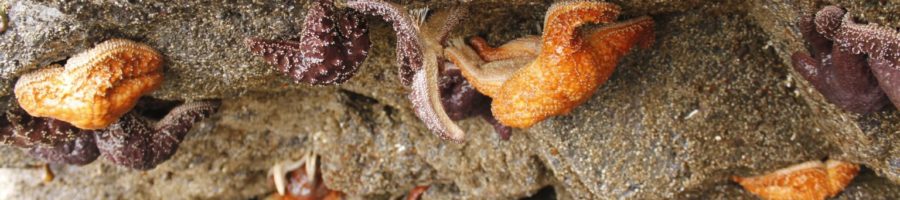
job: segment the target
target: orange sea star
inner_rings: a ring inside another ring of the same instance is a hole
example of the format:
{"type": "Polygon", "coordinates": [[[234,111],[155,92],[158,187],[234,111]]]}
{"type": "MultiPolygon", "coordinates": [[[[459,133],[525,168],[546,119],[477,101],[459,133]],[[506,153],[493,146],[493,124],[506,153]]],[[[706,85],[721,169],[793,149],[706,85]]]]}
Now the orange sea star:
{"type": "Polygon", "coordinates": [[[78,128],[91,130],[105,128],[134,107],[140,97],[158,88],[163,80],[162,68],[163,56],[150,46],[124,39],[112,39],[99,44],[92,49],[68,59],[64,67],[51,67],[21,76],[15,86],[15,94],[21,107],[31,115],[37,117],[49,117],[70,123],[78,128]]]}
{"type": "Polygon", "coordinates": [[[573,1],[554,4],[548,11],[544,24],[545,29],[541,37],[531,36],[512,41],[497,48],[489,47],[481,38],[474,38],[472,43],[477,52],[457,39],[445,52],[446,56],[462,69],[464,76],[481,92],[493,98],[492,107],[493,113],[500,122],[507,126],[525,128],[549,117],[568,113],[576,106],[588,100],[596,89],[606,81],[617,65],[619,58],[628,53],[632,46],[637,45],[646,48],[653,43],[653,20],[648,17],[642,17],[585,31],[577,31],[580,26],[590,23],[607,23],[616,19],[620,10],[618,6],[609,3],[585,1],[573,1]]]}
{"type": "Polygon", "coordinates": [[[755,194],[764,199],[772,200],[775,199],[823,199],[834,196],[841,192],[851,181],[857,174],[859,170],[859,166],[855,164],[841,161],[829,160],[824,163],[820,161],[816,160],[795,165],[764,175],[752,177],[742,177],[734,176],[733,180],[741,185],[747,190],[755,194]]]}

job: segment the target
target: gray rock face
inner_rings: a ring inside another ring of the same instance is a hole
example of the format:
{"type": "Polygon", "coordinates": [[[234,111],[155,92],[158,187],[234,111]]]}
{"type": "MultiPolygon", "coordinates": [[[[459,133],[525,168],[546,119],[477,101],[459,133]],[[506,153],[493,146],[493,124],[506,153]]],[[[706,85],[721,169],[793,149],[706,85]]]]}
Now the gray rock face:
{"type": "MultiPolygon", "coordinates": [[[[465,119],[459,123],[468,133],[467,142],[459,144],[443,141],[431,134],[412,113],[394,61],[394,37],[388,24],[371,16],[372,52],[354,79],[338,87],[311,87],[292,84],[248,51],[242,41],[248,35],[276,40],[297,37],[305,11],[305,1],[106,1],[0,0],[0,13],[9,17],[8,29],[0,35],[0,102],[11,98],[11,86],[19,75],[65,59],[109,38],[122,37],[143,42],[158,49],[166,58],[166,82],[151,96],[167,99],[223,98],[225,103],[219,114],[192,130],[173,159],[148,172],[128,170],[100,161],[81,167],[52,165],[56,180],[43,183],[40,163],[16,149],[0,146],[0,198],[27,199],[67,196],[76,199],[208,199],[242,199],[266,196],[274,191],[265,174],[277,162],[300,159],[304,150],[318,153],[326,185],[356,198],[383,199],[402,196],[416,186],[430,185],[424,199],[508,199],[525,197],[552,186],[560,199],[688,199],[755,198],[728,179],[731,175],[751,176],[813,159],[833,158],[862,164],[867,168],[838,199],[896,199],[900,194],[900,113],[892,108],[866,116],[851,115],[829,104],[790,68],[789,54],[805,48],[795,24],[800,1],[759,0],[726,2],[641,0],[612,2],[623,6],[623,19],[650,14],[656,21],[657,41],[651,49],[635,51],[624,58],[609,81],[587,102],[568,115],[549,119],[530,129],[515,130],[510,141],[500,141],[490,126],[480,118],[465,119]]],[[[549,1],[513,0],[475,0],[470,18],[452,36],[484,35],[493,45],[539,32],[549,1]]],[[[858,17],[892,27],[900,27],[899,2],[881,2],[876,5],[858,1],[840,1],[858,17]]],[[[413,8],[440,9],[456,1],[403,1],[396,1],[413,8]]]]}

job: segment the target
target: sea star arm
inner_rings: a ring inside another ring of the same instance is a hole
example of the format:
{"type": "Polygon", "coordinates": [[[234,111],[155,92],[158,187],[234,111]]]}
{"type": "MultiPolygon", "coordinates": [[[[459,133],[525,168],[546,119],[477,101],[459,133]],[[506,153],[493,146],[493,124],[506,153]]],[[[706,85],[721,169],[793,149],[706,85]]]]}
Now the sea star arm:
{"type": "Polygon", "coordinates": [[[438,11],[431,16],[427,16],[427,22],[425,21],[427,13],[420,13],[419,20],[419,24],[424,22],[426,27],[419,31],[424,31],[423,35],[427,38],[435,39],[439,43],[444,43],[449,35],[455,28],[455,27],[461,23],[463,18],[469,13],[468,7],[461,6],[454,7],[438,11]]]}
{"type": "Polygon", "coordinates": [[[516,39],[506,43],[498,47],[491,47],[484,38],[476,36],[469,39],[470,46],[477,51],[481,58],[488,62],[508,59],[517,58],[527,58],[528,60],[532,60],[538,56],[541,47],[540,38],[539,36],[528,36],[516,39]]]}
{"type": "Polygon", "coordinates": [[[866,53],[871,57],[877,59],[894,60],[892,61],[900,60],[900,32],[892,29],[872,24],[865,25],[856,23],[851,19],[849,14],[845,14],[842,18],[843,25],[836,31],[835,40],[845,48],[857,54],[866,53]]]}
{"type": "Polygon", "coordinates": [[[846,110],[858,113],[867,113],[876,111],[881,109],[887,102],[884,91],[882,91],[876,78],[867,66],[865,56],[858,54],[854,54],[845,49],[838,47],[836,43],[832,49],[831,58],[831,67],[829,73],[826,73],[831,77],[825,80],[830,87],[826,95],[832,102],[846,110]]]}
{"type": "Polygon", "coordinates": [[[392,27],[396,34],[397,40],[396,52],[397,60],[400,66],[400,72],[401,82],[405,85],[410,85],[413,71],[422,68],[423,60],[423,42],[417,27],[417,22],[412,19],[402,6],[393,3],[377,0],[351,0],[346,3],[347,7],[351,8],[359,12],[382,17],[386,21],[392,24],[392,27]]]}
{"type": "Polygon", "coordinates": [[[800,25],[805,39],[812,45],[812,51],[817,54],[815,58],[801,52],[796,52],[792,57],[794,68],[805,78],[830,102],[845,110],[857,113],[867,113],[879,110],[887,103],[884,93],[879,87],[879,83],[866,65],[865,55],[855,53],[846,47],[847,43],[843,33],[849,23],[842,21],[847,13],[842,9],[835,6],[828,6],[817,12],[814,19],[807,17],[801,17],[800,25]],[[834,39],[833,44],[825,39],[834,39]],[[829,47],[822,47],[825,45],[833,45],[829,47]]]}
{"type": "Polygon", "coordinates": [[[0,143],[8,144],[26,149],[33,156],[52,163],[59,163],[81,165],[87,164],[95,160],[100,155],[94,143],[92,132],[88,131],[83,131],[65,122],[49,118],[32,117],[26,114],[20,109],[14,109],[13,111],[7,112],[6,116],[0,116],[0,143]]]}
{"type": "Polygon", "coordinates": [[[51,146],[42,146],[40,145],[32,147],[29,151],[31,155],[51,163],[58,163],[78,165],[85,165],[91,163],[99,157],[100,153],[96,145],[93,133],[93,131],[82,131],[81,133],[74,135],[75,138],[70,141],[51,146]]]}
{"type": "Polygon", "coordinates": [[[809,82],[816,90],[821,91],[825,91],[829,90],[825,81],[825,69],[823,69],[818,61],[812,58],[809,54],[800,51],[794,53],[791,57],[793,66],[795,70],[809,82]]]}
{"type": "Polygon", "coordinates": [[[511,41],[499,47],[491,47],[483,38],[475,36],[470,39],[471,46],[466,45],[461,39],[452,40],[450,46],[445,49],[445,56],[459,67],[464,75],[479,91],[488,96],[494,97],[499,94],[499,90],[503,83],[517,71],[532,62],[537,56],[540,50],[540,38],[536,36],[528,36],[511,41]]]}
{"type": "Polygon", "coordinates": [[[441,90],[442,100],[445,109],[452,120],[460,120],[474,116],[479,115],[494,127],[495,131],[501,139],[508,140],[511,134],[511,128],[500,124],[493,116],[490,111],[490,103],[491,99],[480,93],[463,77],[459,69],[452,63],[445,63],[442,73],[441,90]]]}
{"type": "MultiPolygon", "coordinates": [[[[411,87],[411,92],[408,97],[411,101],[416,114],[430,130],[442,138],[457,142],[461,142],[464,138],[465,134],[447,114],[442,105],[439,87],[440,73],[438,60],[442,53],[441,41],[445,36],[440,35],[450,31],[439,31],[437,35],[423,34],[432,31],[426,26],[420,26],[420,21],[413,21],[407,12],[399,5],[379,0],[356,0],[347,2],[347,6],[361,12],[380,16],[386,21],[390,22],[397,36],[397,56],[401,69],[401,82],[411,87]]],[[[452,12],[438,20],[443,20],[444,27],[449,27],[460,22],[457,21],[461,19],[459,10],[452,12]]],[[[451,28],[441,28],[449,30],[451,28]]]]}
{"type": "MultiPolygon", "coordinates": [[[[618,59],[628,53],[631,49],[635,45],[641,48],[648,48],[654,43],[654,33],[653,29],[654,25],[652,18],[645,16],[605,26],[587,32],[585,37],[598,54],[602,59],[601,63],[610,63],[614,65],[618,63],[618,59]]],[[[614,69],[615,66],[599,67],[605,69],[614,69]]]]}
{"type": "Polygon", "coordinates": [[[616,19],[621,8],[613,4],[587,1],[571,1],[565,2],[557,3],[550,7],[547,13],[544,24],[545,30],[542,36],[542,52],[551,57],[566,55],[573,53],[581,48],[582,43],[578,36],[577,28],[585,24],[592,23],[603,23],[610,22],[616,19]]]}
{"type": "Polygon", "coordinates": [[[851,19],[849,14],[844,14],[840,8],[832,7],[833,12],[844,15],[831,16],[829,19],[836,22],[839,18],[843,24],[838,28],[833,30],[835,39],[841,46],[844,51],[850,51],[854,53],[864,53],[869,55],[868,62],[878,81],[878,85],[884,91],[895,106],[900,105],[900,72],[900,32],[888,28],[882,27],[872,24],[865,25],[856,23],[851,19]]]}
{"type": "Polygon", "coordinates": [[[892,60],[871,58],[867,61],[876,77],[878,79],[879,85],[883,91],[887,94],[892,103],[896,106],[900,105],[900,60],[892,60]]]}
{"type": "Polygon", "coordinates": [[[445,56],[452,62],[459,67],[466,79],[479,91],[484,94],[493,98],[499,94],[500,88],[504,82],[518,70],[532,61],[534,59],[513,59],[501,60],[487,63],[471,48],[459,39],[452,40],[450,46],[445,49],[445,56]]]}
{"type": "Polygon", "coordinates": [[[304,27],[300,34],[299,41],[286,40],[282,41],[266,40],[255,38],[249,38],[245,42],[252,52],[265,58],[268,63],[276,65],[279,71],[289,76],[297,82],[302,82],[315,85],[329,85],[343,83],[352,77],[366,57],[371,43],[368,37],[368,31],[365,20],[361,14],[353,11],[339,12],[335,11],[332,0],[316,0],[311,2],[310,7],[304,19],[304,27]]]}
{"type": "MultiPolygon", "coordinates": [[[[811,48],[810,51],[816,58],[823,58],[832,52],[832,42],[830,41],[817,31],[817,27],[815,19],[816,11],[811,9],[804,9],[803,13],[799,19],[798,25],[800,29],[802,35],[805,40],[809,43],[811,48]]],[[[828,21],[823,23],[829,23],[828,21]]]]}
{"type": "Polygon", "coordinates": [[[146,170],[154,168],[159,164],[170,158],[176,151],[181,141],[193,125],[216,111],[220,103],[213,101],[205,101],[184,104],[173,109],[161,120],[153,124],[136,112],[131,112],[107,129],[96,134],[98,148],[108,160],[119,165],[141,170],[146,170]]]}

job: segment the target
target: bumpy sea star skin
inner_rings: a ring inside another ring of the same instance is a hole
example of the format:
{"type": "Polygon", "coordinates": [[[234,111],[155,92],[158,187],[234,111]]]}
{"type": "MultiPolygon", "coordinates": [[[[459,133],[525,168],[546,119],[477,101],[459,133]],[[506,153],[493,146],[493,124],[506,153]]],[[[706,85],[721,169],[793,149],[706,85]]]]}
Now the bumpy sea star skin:
{"type": "Polygon", "coordinates": [[[879,87],[877,80],[872,74],[866,64],[865,55],[856,54],[844,47],[846,43],[842,36],[836,31],[842,27],[843,10],[837,7],[829,6],[816,13],[814,17],[811,11],[801,17],[799,24],[804,37],[810,44],[814,58],[803,52],[795,52],[792,56],[794,68],[821,93],[830,102],[847,111],[864,114],[879,110],[887,104],[887,99],[884,92],[879,87]],[[831,43],[829,39],[836,41],[831,43]]]}
{"type": "Polygon", "coordinates": [[[152,110],[142,110],[138,108],[135,112],[131,112],[124,116],[118,121],[106,129],[96,133],[97,146],[100,151],[108,160],[119,165],[141,170],[146,170],[154,168],[159,164],[169,159],[176,151],[181,141],[195,123],[215,113],[220,105],[220,101],[203,101],[183,104],[174,108],[156,123],[144,116],[153,115],[144,113],[160,112],[152,110]]]}
{"type": "Polygon", "coordinates": [[[99,156],[99,152],[94,142],[92,131],[84,131],[64,122],[50,118],[32,117],[28,115],[22,110],[17,107],[4,115],[6,116],[0,116],[0,143],[6,144],[27,149],[31,155],[51,163],[83,165],[93,162],[99,156]]]}
{"type": "Polygon", "coordinates": [[[770,200],[811,199],[823,199],[835,196],[841,192],[852,180],[857,174],[859,170],[859,166],[855,164],[841,161],[829,160],[824,163],[817,160],[799,164],[775,171],[771,173],[764,175],[752,177],[742,177],[734,176],[733,180],[741,185],[747,190],[764,199],[770,200]]]}
{"type": "Polygon", "coordinates": [[[512,129],[501,124],[494,118],[490,111],[490,98],[476,91],[474,87],[465,80],[460,71],[453,63],[445,63],[441,75],[440,87],[443,105],[448,115],[451,119],[456,121],[468,118],[474,116],[481,116],[494,127],[496,133],[504,140],[508,140],[511,135],[512,129]]]}
{"type": "Polygon", "coordinates": [[[250,38],[245,41],[252,52],[265,58],[268,63],[276,65],[278,70],[289,76],[296,81],[316,85],[329,85],[343,83],[352,77],[367,56],[371,43],[368,36],[368,29],[364,17],[359,13],[350,10],[346,11],[336,12],[332,0],[313,0],[304,21],[304,28],[298,41],[286,40],[278,41],[250,38]]]}
{"type": "Polygon", "coordinates": [[[448,58],[459,66],[466,78],[482,93],[493,98],[492,107],[493,114],[502,124],[513,127],[526,128],[549,117],[567,113],[593,95],[594,91],[608,79],[618,62],[619,58],[629,52],[632,46],[648,47],[653,41],[653,20],[648,17],[642,17],[583,32],[576,31],[578,27],[588,23],[605,23],[613,21],[618,15],[620,9],[613,4],[587,1],[572,1],[553,4],[545,19],[545,30],[541,38],[529,37],[516,40],[497,48],[490,48],[479,38],[473,39],[473,45],[482,52],[477,52],[457,39],[445,52],[448,58]]]}
{"type": "Polygon", "coordinates": [[[72,141],[66,142],[52,146],[33,146],[28,152],[33,156],[51,163],[79,165],[85,165],[94,161],[99,157],[100,153],[96,145],[95,140],[93,135],[93,131],[84,131],[84,133],[74,135],[75,138],[72,141]]]}
{"type": "Polygon", "coordinates": [[[110,39],[85,52],[79,54],[67,60],[65,67],[51,67],[21,76],[15,86],[15,94],[21,107],[25,109],[30,115],[38,117],[49,117],[70,123],[75,126],[82,129],[99,129],[104,128],[130,110],[141,96],[155,90],[163,80],[162,67],[163,57],[156,50],[146,45],[123,39],[110,39]]]}
{"type": "MultiPolygon", "coordinates": [[[[818,29],[824,36],[834,40],[839,46],[834,48],[857,54],[855,62],[863,62],[864,54],[868,55],[868,63],[877,80],[880,87],[887,95],[895,106],[900,106],[900,32],[873,24],[864,25],[854,22],[849,15],[841,8],[834,6],[829,6],[822,9],[819,13],[816,19],[817,25],[820,21],[822,25],[818,29]]],[[[854,98],[866,100],[864,96],[854,98]]]]}
{"type": "Polygon", "coordinates": [[[447,114],[442,104],[439,85],[440,77],[440,65],[443,60],[443,43],[449,33],[459,22],[467,9],[459,7],[436,13],[429,17],[427,24],[419,24],[426,18],[427,12],[418,13],[416,22],[405,9],[398,5],[380,0],[352,0],[347,2],[347,6],[360,12],[380,16],[386,21],[390,22],[397,36],[397,60],[400,65],[401,81],[404,85],[410,85],[412,91],[408,97],[412,102],[415,113],[433,133],[444,139],[460,142],[464,139],[465,134],[447,114]]]}

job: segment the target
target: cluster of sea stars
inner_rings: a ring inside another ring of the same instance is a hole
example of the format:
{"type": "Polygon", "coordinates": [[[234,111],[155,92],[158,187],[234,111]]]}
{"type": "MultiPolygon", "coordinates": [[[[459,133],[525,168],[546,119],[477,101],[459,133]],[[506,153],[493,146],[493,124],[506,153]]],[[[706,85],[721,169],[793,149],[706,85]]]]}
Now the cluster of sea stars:
{"type": "Polygon", "coordinates": [[[820,92],[830,102],[845,110],[863,114],[879,110],[886,104],[888,97],[895,106],[900,106],[900,33],[890,29],[879,27],[873,24],[863,25],[855,23],[844,10],[836,6],[827,6],[815,14],[808,12],[801,17],[799,24],[804,37],[810,44],[813,56],[802,52],[795,52],[792,57],[794,68],[820,92]]]}
{"type": "Polygon", "coordinates": [[[456,40],[445,52],[448,58],[454,62],[462,70],[462,74],[481,92],[493,98],[492,107],[493,113],[502,124],[513,127],[526,128],[549,117],[567,113],[593,95],[594,91],[609,78],[621,57],[625,55],[634,46],[648,47],[653,41],[653,21],[648,17],[642,17],[581,32],[577,31],[580,26],[590,23],[609,23],[616,19],[619,13],[619,7],[608,3],[585,1],[555,3],[548,12],[544,22],[545,30],[542,36],[530,36],[514,40],[497,48],[490,47],[483,39],[475,37],[471,41],[475,51],[460,40],[456,40]]]}
{"type": "Polygon", "coordinates": [[[138,100],[141,96],[155,90],[162,81],[162,56],[154,49],[146,45],[123,39],[110,39],[92,49],[68,59],[64,68],[55,66],[22,76],[16,84],[15,93],[18,104],[5,114],[0,114],[0,142],[28,149],[31,154],[49,162],[82,165],[92,162],[101,154],[114,163],[136,169],[151,169],[169,158],[174,154],[185,135],[195,123],[216,112],[219,101],[200,101],[176,106],[178,103],[149,99],[138,100]]]}
{"type": "MultiPolygon", "coordinates": [[[[456,7],[429,15],[427,11],[408,12],[401,6],[380,0],[349,0],[346,6],[359,12],[379,16],[391,23],[397,37],[396,54],[400,69],[401,82],[412,90],[408,97],[411,101],[416,115],[439,137],[458,142],[463,141],[465,134],[454,120],[476,115],[484,116],[495,128],[502,138],[508,138],[512,127],[528,127],[548,117],[567,113],[590,97],[596,88],[608,79],[620,58],[635,45],[646,47],[653,42],[653,21],[647,16],[583,32],[576,30],[584,24],[612,22],[618,16],[619,8],[612,4],[587,1],[573,1],[554,4],[546,16],[544,37],[529,37],[511,42],[499,48],[490,48],[481,38],[475,38],[474,43],[477,53],[460,42],[445,50],[445,43],[450,32],[461,20],[468,9],[456,7]],[[484,105],[487,98],[472,90],[472,86],[493,99],[491,105],[484,105]],[[458,66],[466,80],[459,79],[458,66]]],[[[310,65],[327,65],[334,63],[328,59],[303,59],[310,49],[325,53],[313,57],[342,58],[347,57],[341,52],[354,52],[369,41],[356,43],[345,33],[346,27],[354,27],[361,30],[355,32],[365,33],[364,27],[353,20],[340,22],[340,31],[333,26],[334,18],[341,16],[331,14],[331,1],[315,1],[306,19],[306,27],[299,42],[282,41],[278,42],[249,39],[248,43],[252,51],[263,56],[271,63],[278,65],[281,70],[290,74],[305,74],[310,65]]],[[[348,78],[365,55],[349,60],[353,67],[336,68],[322,67],[314,73],[323,74],[350,68],[348,78]]],[[[302,80],[295,75],[295,80],[302,80]]]]}
{"type": "Polygon", "coordinates": [[[246,41],[252,52],[265,58],[268,63],[276,65],[280,71],[292,77],[295,81],[316,85],[329,85],[342,83],[352,77],[361,63],[365,60],[370,43],[367,34],[367,28],[360,13],[367,13],[380,16],[392,24],[397,36],[397,61],[400,66],[401,83],[412,88],[409,98],[412,102],[417,116],[424,121],[428,128],[441,137],[461,141],[464,132],[452,121],[478,115],[483,116],[493,125],[500,136],[505,139],[509,137],[511,129],[500,124],[488,113],[489,107],[482,102],[485,97],[475,91],[449,67],[443,58],[443,43],[452,29],[461,19],[467,9],[459,7],[436,13],[424,24],[420,24],[426,18],[427,12],[415,12],[413,16],[399,5],[378,0],[366,0],[348,1],[346,6],[352,9],[338,13],[334,11],[334,6],[332,0],[317,0],[312,2],[304,22],[304,28],[298,41],[289,40],[281,41],[274,41],[251,38],[246,41]]]}
{"type": "Polygon", "coordinates": [[[218,101],[205,101],[188,103],[181,105],[175,102],[166,102],[149,99],[141,99],[141,104],[105,129],[95,130],[88,130],[80,129],[68,123],[51,118],[32,117],[20,109],[14,109],[0,116],[0,143],[7,144],[27,149],[30,154],[51,163],[82,165],[91,163],[101,154],[113,163],[131,168],[144,170],[153,168],[157,165],[169,159],[174,154],[185,135],[195,123],[210,115],[216,111],[219,105],[218,101]]]}

